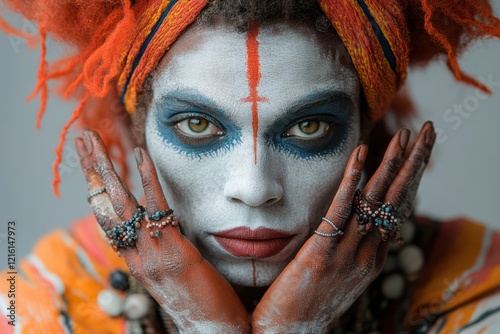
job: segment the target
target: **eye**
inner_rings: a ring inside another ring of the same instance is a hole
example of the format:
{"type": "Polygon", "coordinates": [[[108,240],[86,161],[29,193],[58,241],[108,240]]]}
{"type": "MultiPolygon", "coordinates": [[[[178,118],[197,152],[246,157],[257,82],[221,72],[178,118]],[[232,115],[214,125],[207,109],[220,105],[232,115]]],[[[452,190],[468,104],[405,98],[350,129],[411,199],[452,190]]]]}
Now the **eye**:
{"type": "Polygon", "coordinates": [[[175,125],[179,131],[181,131],[184,135],[192,137],[204,137],[219,136],[224,134],[224,132],[208,120],[202,117],[190,117],[179,122],[175,125]]]}
{"type": "Polygon", "coordinates": [[[312,120],[304,120],[294,125],[284,132],[283,135],[285,137],[294,137],[307,140],[314,139],[321,137],[327,133],[330,129],[330,124],[322,121],[312,120]]]}

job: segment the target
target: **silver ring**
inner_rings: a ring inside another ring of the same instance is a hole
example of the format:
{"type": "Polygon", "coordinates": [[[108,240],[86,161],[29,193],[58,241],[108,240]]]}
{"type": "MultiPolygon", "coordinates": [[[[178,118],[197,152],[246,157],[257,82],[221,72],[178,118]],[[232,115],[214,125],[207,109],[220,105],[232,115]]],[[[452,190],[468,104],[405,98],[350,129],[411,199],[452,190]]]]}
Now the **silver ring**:
{"type": "Polygon", "coordinates": [[[105,192],[106,190],[106,188],[104,187],[97,189],[91,192],[87,195],[87,199],[90,204],[90,202],[91,198],[95,196],[105,192]]]}
{"type": "Polygon", "coordinates": [[[323,216],[322,221],[324,221],[331,225],[336,231],[337,232],[330,233],[326,233],[316,230],[313,232],[321,236],[328,237],[333,237],[339,235],[343,235],[344,233],[340,230],[338,228],[332,221],[325,217],[324,218],[323,216]]]}

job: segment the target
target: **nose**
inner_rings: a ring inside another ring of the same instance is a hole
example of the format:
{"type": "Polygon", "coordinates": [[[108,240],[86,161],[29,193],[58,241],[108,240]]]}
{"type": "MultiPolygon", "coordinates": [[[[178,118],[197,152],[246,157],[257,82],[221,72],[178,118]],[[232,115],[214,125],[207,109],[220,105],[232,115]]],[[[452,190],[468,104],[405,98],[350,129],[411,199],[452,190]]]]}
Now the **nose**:
{"type": "Polygon", "coordinates": [[[255,164],[254,159],[250,160],[245,159],[231,169],[225,185],[224,192],[226,199],[234,203],[240,203],[251,207],[270,206],[280,201],[283,197],[283,188],[279,177],[280,171],[276,166],[272,166],[271,161],[259,161],[255,164]]]}

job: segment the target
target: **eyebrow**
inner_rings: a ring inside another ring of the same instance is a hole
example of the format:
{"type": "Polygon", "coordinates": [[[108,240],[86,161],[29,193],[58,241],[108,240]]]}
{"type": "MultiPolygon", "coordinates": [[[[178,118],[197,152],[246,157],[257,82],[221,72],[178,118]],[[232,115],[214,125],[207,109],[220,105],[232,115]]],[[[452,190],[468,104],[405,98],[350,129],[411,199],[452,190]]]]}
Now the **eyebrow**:
{"type": "Polygon", "coordinates": [[[175,90],[177,91],[170,92],[160,97],[155,103],[156,108],[162,110],[175,108],[176,104],[178,106],[182,105],[184,108],[189,107],[193,107],[197,109],[201,109],[211,114],[219,115],[224,113],[222,109],[213,101],[200,93],[193,90],[186,91],[182,90],[175,90]]]}
{"type": "Polygon", "coordinates": [[[324,91],[311,93],[293,103],[288,109],[288,114],[295,114],[321,106],[332,103],[346,103],[354,106],[354,102],[351,97],[348,93],[344,91],[332,90],[326,90],[324,91]]]}
{"type": "MultiPolygon", "coordinates": [[[[332,89],[311,93],[294,101],[290,106],[285,106],[282,114],[277,116],[272,122],[281,124],[290,122],[308,112],[320,107],[328,105],[337,105],[339,110],[338,113],[349,114],[351,113],[354,105],[351,95],[344,91],[334,90],[330,90],[332,89]]],[[[233,121],[232,112],[227,112],[215,102],[201,93],[193,89],[183,90],[179,89],[161,96],[155,103],[155,107],[160,111],[166,111],[174,109],[176,111],[185,112],[191,109],[201,110],[205,113],[217,119],[222,117],[222,121],[233,121]]]]}

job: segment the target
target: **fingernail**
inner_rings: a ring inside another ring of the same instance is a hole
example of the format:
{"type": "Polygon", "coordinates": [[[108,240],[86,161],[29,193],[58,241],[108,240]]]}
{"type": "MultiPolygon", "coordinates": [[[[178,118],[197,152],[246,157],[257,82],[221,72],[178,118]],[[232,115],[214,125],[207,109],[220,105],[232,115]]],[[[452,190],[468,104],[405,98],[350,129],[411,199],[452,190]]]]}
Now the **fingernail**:
{"type": "Polygon", "coordinates": [[[86,150],[89,155],[92,154],[93,150],[93,146],[92,141],[90,137],[90,135],[88,131],[84,131],[84,135],[83,133],[84,138],[84,142],[86,150]]]}
{"type": "Polygon", "coordinates": [[[358,153],[357,158],[358,162],[363,164],[365,162],[367,155],[368,149],[366,145],[362,145],[358,150],[358,153]]]}
{"type": "Polygon", "coordinates": [[[140,148],[135,148],[135,150],[134,150],[136,162],[138,166],[143,162],[142,152],[141,152],[140,148]]]}
{"type": "Polygon", "coordinates": [[[410,135],[410,130],[406,129],[403,129],[400,133],[400,145],[402,149],[406,149],[407,146],[409,141],[410,135]]]}

